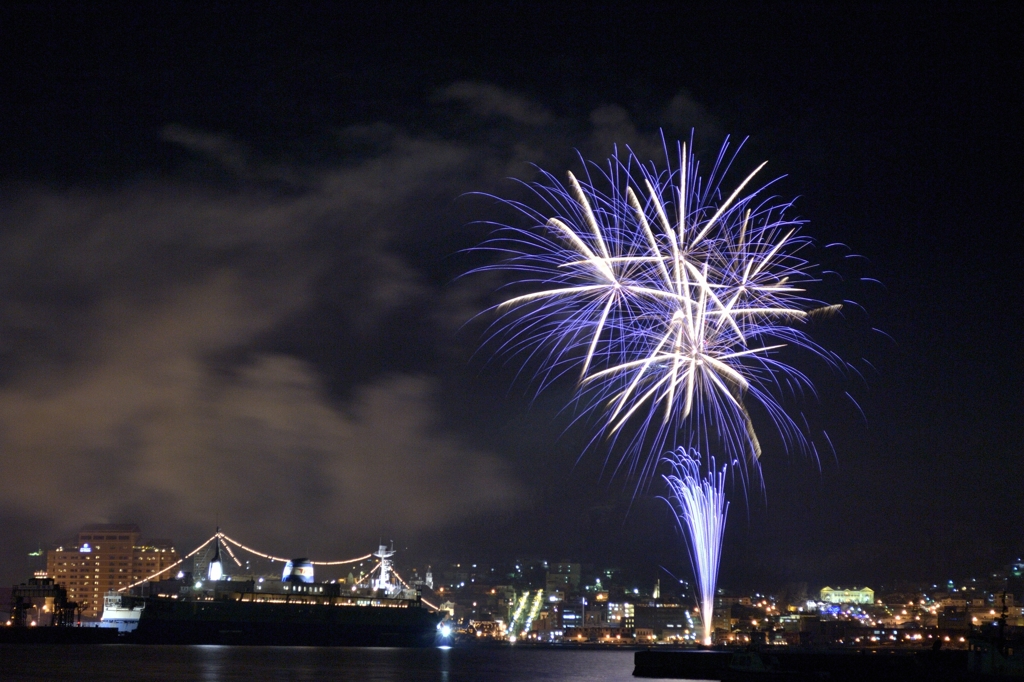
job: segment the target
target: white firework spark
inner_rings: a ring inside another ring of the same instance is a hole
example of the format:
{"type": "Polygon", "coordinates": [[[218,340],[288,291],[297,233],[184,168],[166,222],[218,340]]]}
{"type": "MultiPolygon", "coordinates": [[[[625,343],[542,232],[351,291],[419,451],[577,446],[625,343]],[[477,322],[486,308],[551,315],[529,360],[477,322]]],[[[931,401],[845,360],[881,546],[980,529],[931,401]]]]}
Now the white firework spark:
{"type": "Polygon", "coordinates": [[[678,169],[660,174],[629,156],[625,162],[614,156],[604,177],[612,189],[607,193],[569,173],[567,187],[550,180],[534,187],[557,215],[547,218],[522,205],[515,205],[543,226],[542,232],[509,228],[489,245],[513,256],[498,267],[531,274],[525,282],[541,285],[536,291],[510,298],[498,306],[500,329],[508,333],[501,348],[535,354],[541,348],[552,349],[543,360],[543,384],[578,364],[580,393],[603,411],[607,434],[615,438],[628,423],[636,424],[625,461],[648,480],[663,449],[686,425],[702,444],[721,443],[732,455],[749,461],[760,456],[760,446],[744,399],[749,396],[766,408],[784,438],[802,440],[801,432],[774,398],[781,375],[809,387],[802,373],[779,361],[773,352],[793,343],[835,361],[796,326],[813,316],[838,310],[805,298],[805,284],[812,279],[807,261],[798,254],[809,242],[798,233],[800,222],[783,217],[788,205],[758,200],[765,187],[743,194],[765,164],[758,166],[723,199],[717,172],[726,153],[724,147],[708,182],[700,178],[695,160],[681,144],[678,169]]]}

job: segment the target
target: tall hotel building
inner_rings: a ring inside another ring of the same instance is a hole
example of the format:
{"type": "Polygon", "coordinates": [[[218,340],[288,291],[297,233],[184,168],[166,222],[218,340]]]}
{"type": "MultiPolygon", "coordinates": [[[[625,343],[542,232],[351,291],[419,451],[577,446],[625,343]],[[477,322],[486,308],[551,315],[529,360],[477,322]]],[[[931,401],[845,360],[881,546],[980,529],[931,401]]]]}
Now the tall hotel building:
{"type": "Polygon", "coordinates": [[[83,617],[93,618],[102,615],[104,593],[128,586],[170,566],[179,560],[180,556],[169,540],[153,540],[142,542],[140,528],[133,524],[103,524],[85,526],[79,531],[76,544],[62,546],[47,553],[47,575],[67,590],[68,600],[78,603],[83,617]]]}

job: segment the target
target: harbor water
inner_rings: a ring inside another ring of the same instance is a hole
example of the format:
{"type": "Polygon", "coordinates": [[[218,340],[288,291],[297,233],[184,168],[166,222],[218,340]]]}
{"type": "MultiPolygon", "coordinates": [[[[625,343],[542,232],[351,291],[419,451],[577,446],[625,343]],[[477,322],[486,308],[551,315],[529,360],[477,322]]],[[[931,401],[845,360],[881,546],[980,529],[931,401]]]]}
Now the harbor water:
{"type": "Polygon", "coordinates": [[[523,647],[489,648],[470,647],[452,649],[265,647],[95,645],[0,645],[0,680],[65,680],[88,681],[112,680],[156,682],[189,681],[215,682],[241,680],[389,682],[530,682],[546,680],[564,682],[624,682],[632,679],[634,650],[539,649],[523,647]]]}

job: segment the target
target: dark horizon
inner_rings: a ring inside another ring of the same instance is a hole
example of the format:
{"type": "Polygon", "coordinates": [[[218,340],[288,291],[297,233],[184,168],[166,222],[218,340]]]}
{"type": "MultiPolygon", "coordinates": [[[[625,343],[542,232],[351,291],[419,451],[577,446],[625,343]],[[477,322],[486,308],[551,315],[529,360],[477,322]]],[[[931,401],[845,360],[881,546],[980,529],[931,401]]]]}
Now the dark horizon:
{"type": "Polygon", "coordinates": [[[1021,328],[1021,119],[1020,4],[941,3],[923,12],[859,2],[840,8],[797,2],[675,5],[669,3],[439,8],[386,2],[345,9],[316,4],[290,11],[191,8],[167,2],[119,10],[69,10],[59,3],[11,3],[0,9],[5,78],[0,108],[0,586],[23,580],[26,553],[97,521],[138,523],[146,537],[170,537],[183,549],[206,539],[218,523],[240,539],[286,554],[347,557],[392,537],[410,558],[493,561],[539,556],[689,573],[685,547],[655,483],[634,497],[636,482],[603,469],[607,447],[586,448],[593,430],[571,420],[571,381],[540,393],[508,363],[479,354],[482,324],[468,321],[496,300],[497,278],[461,276],[481,261],[465,251],[489,235],[488,222],[514,219],[508,210],[472,192],[510,197],[541,168],[558,176],[627,144],[661,164],[661,140],[694,137],[706,159],[728,134],[745,145],[729,178],[734,183],[763,160],[819,247],[840,241],[859,257],[836,263],[845,280],[822,288],[823,298],[856,303],[816,337],[863,373],[840,378],[806,357],[798,362],[815,380],[819,395],[786,406],[833,442],[816,461],[764,436],[763,485],[732,486],[720,586],[760,590],[795,582],[848,585],[971,577],[1021,556],[1021,328]]]}

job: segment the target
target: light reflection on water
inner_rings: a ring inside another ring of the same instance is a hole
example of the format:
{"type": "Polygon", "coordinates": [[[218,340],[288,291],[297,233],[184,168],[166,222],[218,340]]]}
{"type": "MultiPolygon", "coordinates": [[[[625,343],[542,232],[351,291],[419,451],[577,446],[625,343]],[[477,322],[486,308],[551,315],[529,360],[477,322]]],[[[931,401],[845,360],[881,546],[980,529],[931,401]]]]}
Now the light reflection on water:
{"type": "Polygon", "coordinates": [[[431,649],[266,647],[101,645],[93,646],[0,645],[1,677],[5,680],[123,680],[153,682],[187,680],[218,682],[249,680],[372,682],[531,682],[535,681],[582,682],[586,681],[621,682],[633,679],[633,651],[603,650],[504,648],[435,648],[431,649]]]}

